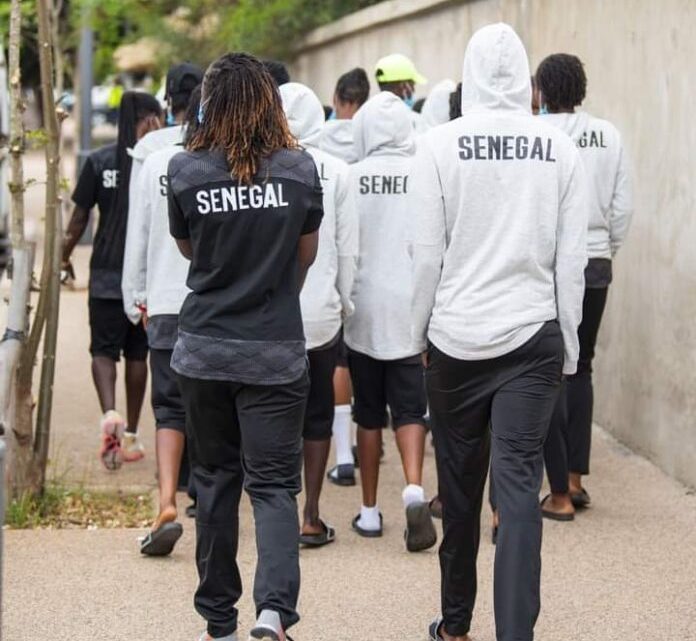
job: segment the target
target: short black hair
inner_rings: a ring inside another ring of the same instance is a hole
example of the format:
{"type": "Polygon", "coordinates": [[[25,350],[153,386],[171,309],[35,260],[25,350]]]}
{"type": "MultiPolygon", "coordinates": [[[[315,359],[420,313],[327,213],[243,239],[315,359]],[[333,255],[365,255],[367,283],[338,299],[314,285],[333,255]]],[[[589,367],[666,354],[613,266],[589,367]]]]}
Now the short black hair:
{"type": "Polygon", "coordinates": [[[170,97],[171,107],[172,114],[178,114],[187,110],[194,90],[200,86],[200,81],[191,76],[187,76],[182,82],[180,86],[181,91],[177,93],[173,93],[170,97]]]}
{"type": "Polygon", "coordinates": [[[368,76],[366,72],[363,68],[357,67],[343,74],[338,79],[335,92],[338,99],[342,102],[346,102],[360,106],[366,102],[369,96],[370,88],[368,76]]]}
{"type": "Polygon", "coordinates": [[[548,107],[549,111],[572,110],[584,101],[586,94],[587,79],[582,62],[576,55],[560,53],[548,56],[540,64],[535,75],[537,88],[542,94],[543,103],[548,107]]]}
{"type": "Polygon", "coordinates": [[[285,64],[276,60],[263,60],[263,65],[274,80],[277,86],[281,86],[290,82],[290,74],[285,64]]]}

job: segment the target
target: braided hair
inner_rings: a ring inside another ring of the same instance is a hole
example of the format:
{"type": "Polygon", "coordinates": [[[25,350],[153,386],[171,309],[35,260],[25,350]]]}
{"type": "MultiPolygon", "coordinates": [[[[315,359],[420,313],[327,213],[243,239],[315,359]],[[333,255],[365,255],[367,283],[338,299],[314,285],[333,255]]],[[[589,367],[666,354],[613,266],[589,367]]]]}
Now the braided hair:
{"type": "Polygon", "coordinates": [[[260,161],[280,149],[296,149],[299,145],[290,132],[278,89],[273,79],[262,63],[256,57],[243,53],[227,53],[210,65],[203,80],[201,105],[203,122],[187,142],[187,149],[192,150],[216,149],[224,153],[232,175],[241,183],[251,183],[259,167],[260,161]]]}
{"type": "Polygon", "coordinates": [[[587,80],[582,62],[577,56],[561,53],[548,56],[540,64],[536,73],[536,84],[542,95],[542,103],[546,105],[550,112],[571,111],[583,102],[586,92],[587,80]]]}

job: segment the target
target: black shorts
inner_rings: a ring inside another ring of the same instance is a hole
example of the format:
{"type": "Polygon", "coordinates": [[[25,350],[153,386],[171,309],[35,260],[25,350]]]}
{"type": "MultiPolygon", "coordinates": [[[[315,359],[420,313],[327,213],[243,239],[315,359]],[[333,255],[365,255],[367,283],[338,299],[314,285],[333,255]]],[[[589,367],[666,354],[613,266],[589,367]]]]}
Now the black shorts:
{"type": "Polygon", "coordinates": [[[341,329],[341,336],[339,340],[338,351],[337,363],[337,367],[348,368],[348,349],[344,341],[343,336],[343,332],[341,329]]]}
{"type": "Polygon", "coordinates": [[[386,427],[388,423],[387,406],[391,414],[392,427],[396,429],[407,424],[425,424],[424,416],[427,408],[423,366],[419,355],[398,360],[382,361],[349,349],[348,358],[354,397],[353,418],[360,427],[367,429],[380,429],[386,427]]]}
{"type": "Polygon", "coordinates": [[[116,299],[103,299],[89,297],[89,318],[91,334],[90,352],[92,356],[98,356],[107,357],[115,361],[119,361],[121,352],[127,360],[140,361],[146,361],[148,350],[148,342],[146,333],[142,324],[133,325],[125,314],[122,300],[116,299]]]}
{"type": "Polygon", "coordinates": [[[334,414],[335,400],[333,382],[333,377],[337,362],[341,341],[337,339],[332,341],[327,345],[308,351],[310,386],[304,424],[303,439],[311,441],[322,441],[331,439],[334,414]]]}
{"type": "Polygon", "coordinates": [[[164,428],[173,429],[185,433],[186,415],[180,389],[178,376],[171,367],[172,350],[160,349],[150,349],[151,391],[151,401],[157,429],[164,428]]]}

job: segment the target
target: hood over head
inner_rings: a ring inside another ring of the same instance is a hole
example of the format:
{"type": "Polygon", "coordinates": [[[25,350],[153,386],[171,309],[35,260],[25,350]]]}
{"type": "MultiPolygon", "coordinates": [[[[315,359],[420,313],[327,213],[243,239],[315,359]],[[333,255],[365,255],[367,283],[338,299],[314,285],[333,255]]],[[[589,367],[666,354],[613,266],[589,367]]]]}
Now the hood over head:
{"type": "Polygon", "coordinates": [[[330,154],[350,164],[357,162],[358,158],[353,143],[353,125],[352,120],[348,119],[327,120],[323,126],[321,138],[320,148],[330,154]]]}
{"type": "Polygon", "coordinates": [[[319,147],[320,140],[325,119],[323,107],[315,93],[308,87],[300,83],[292,82],[281,85],[279,88],[284,110],[292,133],[303,146],[319,147]]]}
{"type": "Polygon", "coordinates": [[[456,91],[456,83],[450,79],[445,79],[435,85],[425,100],[421,114],[425,123],[428,128],[434,127],[449,121],[450,117],[450,94],[456,91]]]}
{"type": "Polygon", "coordinates": [[[411,113],[402,100],[392,93],[384,91],[378,94],[366,102],[358,111],[353,119],[354,144],[359,160],[375,154],[384,155],[412,155],[415,151],[415,140],[411,113]]]}
{"type": "Polygon", "coordinates": [[[481,28],[473,35],[468,44],[464,60],[462,83],[462,113],[472,109],[487,109],[522,110],[531,113],[531,88],[529,64],[525,48],[515,31],[508,24],[498,23],[481,28]]]}

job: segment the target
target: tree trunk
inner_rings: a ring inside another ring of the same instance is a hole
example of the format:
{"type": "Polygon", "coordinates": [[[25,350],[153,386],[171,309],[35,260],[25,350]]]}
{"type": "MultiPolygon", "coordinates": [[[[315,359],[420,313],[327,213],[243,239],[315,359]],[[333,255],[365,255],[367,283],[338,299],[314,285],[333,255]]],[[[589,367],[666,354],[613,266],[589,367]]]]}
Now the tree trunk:
{"type": "Polygon", "coordinates": [[[11,178],[9,184],[11,195],[11,241],[13,249],[13,275],[8,314],[8,324],[5,338],[0,345],[0,420],[10,445],[6,470],[9,490],[6,498],[16,497],[36,485],[32,480],[33,470],[33,409],[31,373],[27,385],[19,385],[15,374],[26,346],[26,335],[29,328],[29,294],[34,262],[34,248],[26,244],[24,222],[24,198],[25,184],[23,170],[23,156],[25,149],[23,118],[25,107],[21,93],[21,74],[20,59],[22,4],[21,0],[12,0],[9,41],[10,113],[10,130],[11,178]]]}
{"type": "Polygon", "coordinates": [[[11,112],[10,123],[10,137],[11,177],[9,184],[11,195],[11,241],[13,247],[18,247],[24,243],[24,193],[25,189],[22,156],[25,146],[23,119],[23,113],[25,108],[21,93],[20,49],[21,45],[21,0],[12,0],[11,9],[9,41],[9,68],[11,112]]]}
{"type": "Polygon", "coordinates": [[[31,387],[27,390],[19,390],[15,384],[15,373],[28,327],[29,294],[34,262],[34,247],[30,243],[23,247],[15,247],[13,251],[13,274],[9,301],[7,330],[0,346],[0,427],[9,444],[6,472],[9,480],[8,486],[10,490],[7,499],[19,496],[35,486],[33,469],[32,424],[32,404],[31,387]]]}
{"type": "Polygon", "coordinates": [[[51,31],[51,14],[52,0],[37,0],[37,11],[41,81],[43,90],[44,129],[47,135],[47,144],[45,149],[47,170],[46,188],[45,238],[44,243],[45,255],[41,297],[45,299],[45,331],[38,404],[36,432],[34,442],[36,477],[39,482],[38,491],[43,489],[49,444],[59,313],[60,289],[60,266],[62,239],[62,223],[60,193],[60,133],[53,92],[54,81],[53,54],[51,31]]]}

